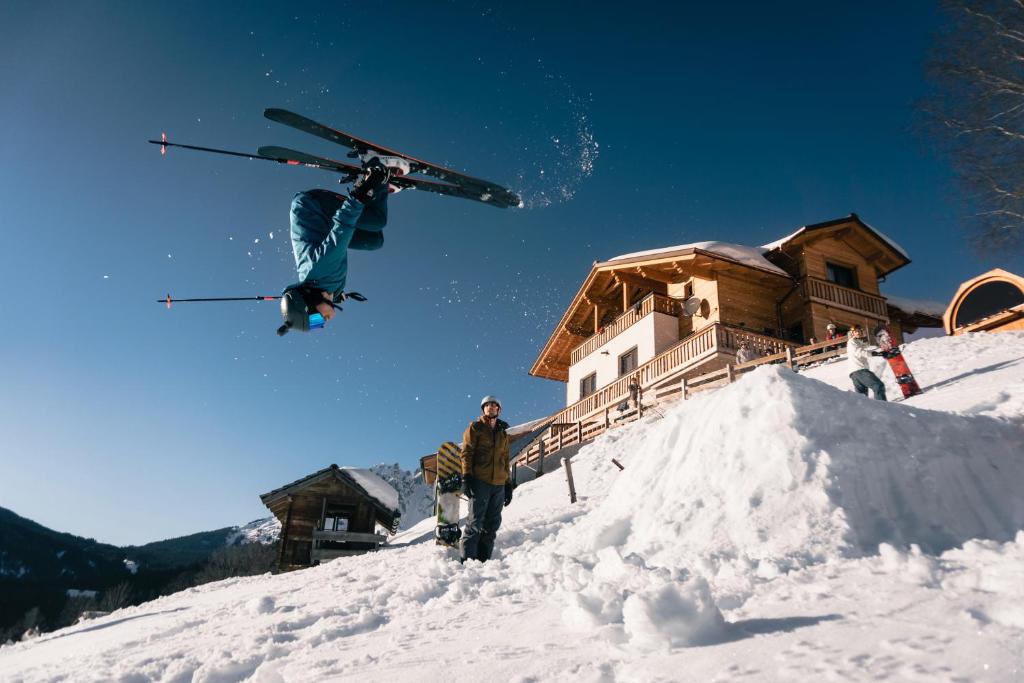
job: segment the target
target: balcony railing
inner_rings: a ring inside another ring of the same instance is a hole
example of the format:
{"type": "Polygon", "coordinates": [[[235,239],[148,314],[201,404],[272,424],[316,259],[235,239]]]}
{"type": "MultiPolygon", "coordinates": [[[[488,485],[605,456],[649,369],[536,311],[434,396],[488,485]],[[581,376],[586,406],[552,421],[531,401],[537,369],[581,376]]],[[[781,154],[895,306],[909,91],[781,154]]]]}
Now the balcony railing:
{"type": "Polygon", "coordinates": [[[649,387],[681,372],[720,351],[734,353],[741,341],[749,341],[753,349],[764,355],[784,352],[787,346],[796,347],[795,343],[756,333],[740,328],[714,323],[693,333],[635,370],[562,410],[554,419],[554,423],[569,423],[581,421],[628,397],[630,380],[636,379],[641,387],[649,387]]]}
{"type": "Polygon", "coordinates": [[[756,333],[740,328],[716,323],[699,330],[637,370],[559,412],[551,418],[550,426],[516,455],[516,467],[525,466],[539,475],[545,472],[545,460],[564,448],[592,440],[608,429],[641,418],[645,408],[665,400],[674,400],[731,382],[739,375],[766,363],[787,363],[791,368],[803,363],[815,363],[845,353],[846,337],[801,347],[795,343],[756,333]],[[760,354],[761,358],[739,365],[729,363],[724,367],[684,381],[684,377],[701,362],[721,352],[732,358],[740,343],[745,341],[760,354]],[[640,401],[627,401],[630,380],[640,379],[640,401]]]}
{"type": "Polygon", "coordinates": [[[313,539],[317,541],[371,543],[382,544],[387,540],[387,536],[371,533],[365,533],[342,531],[320,530],[313,530],[313,539]]]}
{"type": "Polygon", "coordinates": [[[681,306],[678,301],[659,294],[652,293],[620,315],[600,332],[589,338],[571,353],[571,363],[575,364],[652,312],[657,312],[678,317],[681,311],[681,306]]]}
{"type": "Polygon", "coordinates": [[[885,299],[881,297],[839,285],[829,281],[807,276],[805,281],[806,293],[809,300],[820,303],[841,308],[858,313],[867,314],[876,318],[887,319],[885,299]]]}

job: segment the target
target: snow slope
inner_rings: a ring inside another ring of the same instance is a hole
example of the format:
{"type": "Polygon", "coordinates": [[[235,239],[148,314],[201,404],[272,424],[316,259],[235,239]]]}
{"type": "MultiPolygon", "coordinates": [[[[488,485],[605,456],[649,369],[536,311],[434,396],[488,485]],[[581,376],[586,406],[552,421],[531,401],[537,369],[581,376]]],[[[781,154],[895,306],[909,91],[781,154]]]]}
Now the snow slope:
{"type": "Polygon", "coordinates": [[[1024,437],[1019,389],[1024,378],[1024,333],[915,341],[905,353],[927,393],[898,405],[872,401],[849,392],[842,362],[796,374],[777,366],[758,369],[727,388],[702,394],[605,436],[580,450],[572,462],[579,502],[570,505],[561,471],[519,486],[503,523],[492,562],[461,565],[432,543],[430,519],[398,535],[385,551],[284,575],[232,579],[192,589],[0,650],[0,680],[310,681],[315,680],[425,681],[469,675],[504,681],[657,681],[771,680],[1012,681],[1024,677],[1024,437]]]}

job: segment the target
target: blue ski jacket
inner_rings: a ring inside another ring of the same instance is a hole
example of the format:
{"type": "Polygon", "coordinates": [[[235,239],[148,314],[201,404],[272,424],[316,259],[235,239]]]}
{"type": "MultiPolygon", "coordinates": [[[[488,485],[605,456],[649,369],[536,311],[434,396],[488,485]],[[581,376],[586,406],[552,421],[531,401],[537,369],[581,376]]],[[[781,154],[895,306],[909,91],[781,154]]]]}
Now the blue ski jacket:
{"type": "Polygon", "coordinates": [[[345,287],[347,276],[347,252],[349,248],[366,250],[380,248],[383,243],[383,228],[386,223],[386,192],[380,202],[371,202],[368,207],[356,199],[324,190],[312,190],[298,193],[292,201],[290,219],[290,233],[299,281],[286,287],[285,291],[307,285],[329,292],[338,300],[345,287]]]}

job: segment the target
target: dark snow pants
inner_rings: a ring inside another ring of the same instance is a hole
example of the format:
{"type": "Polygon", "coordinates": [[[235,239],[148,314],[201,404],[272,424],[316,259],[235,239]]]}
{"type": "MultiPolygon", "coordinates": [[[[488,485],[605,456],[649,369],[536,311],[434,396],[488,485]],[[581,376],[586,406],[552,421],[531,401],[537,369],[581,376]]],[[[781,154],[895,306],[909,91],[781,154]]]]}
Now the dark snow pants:
{"type": "Polygon", "coordinates": [[[855,389],[858,393],[867,396],[869,388],[873,393],[875,398],[883,401],[887,400],[883,382],[872,372],[866,369],[862,369],[849,374],[855,389]]]}
{"type": "Polygon", "coordinates": [[[462,559],[476,559],[482,562],[491,558],[497,532],[501,522],[502,509],[504,505],[505,485],[494,485],[474,479],[471,484],[474,497],[470,499],[469,510],[462,540],[462,559]]]}

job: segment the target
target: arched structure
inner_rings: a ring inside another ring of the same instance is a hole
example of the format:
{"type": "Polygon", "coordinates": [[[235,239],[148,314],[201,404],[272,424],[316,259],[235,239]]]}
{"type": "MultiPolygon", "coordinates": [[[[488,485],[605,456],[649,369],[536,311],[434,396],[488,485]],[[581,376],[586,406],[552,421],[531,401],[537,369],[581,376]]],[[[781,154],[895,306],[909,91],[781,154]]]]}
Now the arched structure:
{"type": "Polygon", "coordinates": [[[946,332],[951,335],[980,331],[1024,330],[1024,278],[1001,269],[994,269],[961,284],[942,317],[946,332]]]}

